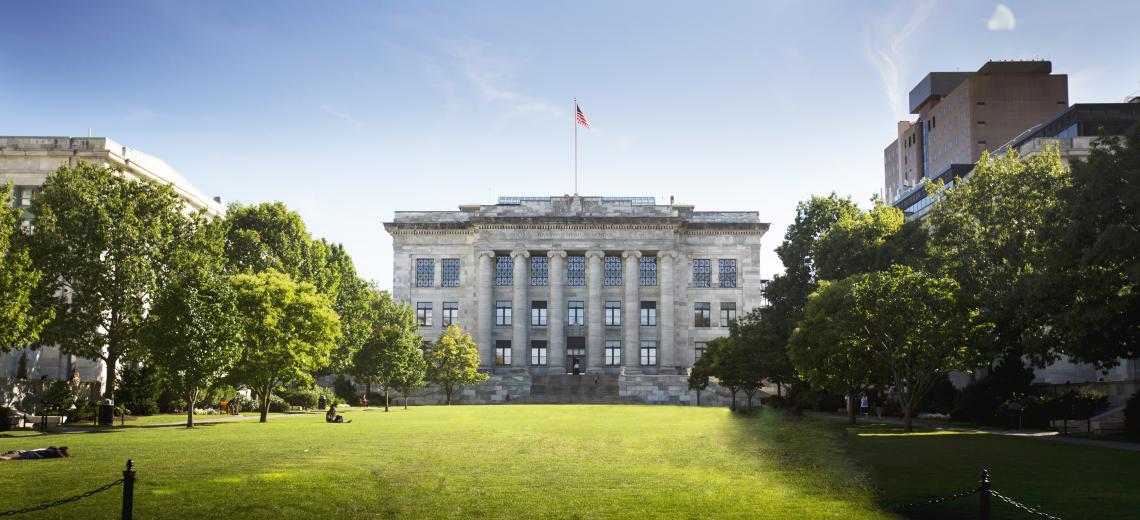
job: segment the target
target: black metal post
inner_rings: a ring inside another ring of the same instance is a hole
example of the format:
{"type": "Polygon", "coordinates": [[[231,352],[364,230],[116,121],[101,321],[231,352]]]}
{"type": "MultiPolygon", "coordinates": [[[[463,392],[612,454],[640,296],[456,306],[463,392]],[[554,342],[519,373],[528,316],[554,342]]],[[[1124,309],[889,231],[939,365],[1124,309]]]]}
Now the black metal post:
{"type": "Polygon", "coordinates": [[[123,488],[122,511],[122,520],[131,520],[133,516],[133,491],[135,476],[135,472],[133,468],[133,460],[128,458],[126,468],[123,472],[123,488]]]}
{"type": "Polygon", "coordinates": [[[988,473],[988,470],[984,469],[981,472],[981,482],[979,490],[979,518],[982,520],[990,520],[990,490],[991,486],[988,473]]]}

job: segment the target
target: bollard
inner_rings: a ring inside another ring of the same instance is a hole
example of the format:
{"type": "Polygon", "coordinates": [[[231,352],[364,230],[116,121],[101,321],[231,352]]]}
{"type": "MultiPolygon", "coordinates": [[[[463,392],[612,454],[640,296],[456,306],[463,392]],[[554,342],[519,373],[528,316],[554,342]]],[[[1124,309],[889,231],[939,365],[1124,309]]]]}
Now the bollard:
{"type": "Polygon", "coordinates": [[[982,520],[990,520],[990,490],[991,486],[988,473],[988,470],[984,469],[981,472],[981,482],[979,490],[979,518],[982,520]]]}
{"type": "Polygon", "coordinates": [[[126,468],[123,472],[123,483],[122,520],[131,520],[133,516],[133,489],[135,477],[135,472],[133,468],[133,459],[128,459],[126,468]]]}

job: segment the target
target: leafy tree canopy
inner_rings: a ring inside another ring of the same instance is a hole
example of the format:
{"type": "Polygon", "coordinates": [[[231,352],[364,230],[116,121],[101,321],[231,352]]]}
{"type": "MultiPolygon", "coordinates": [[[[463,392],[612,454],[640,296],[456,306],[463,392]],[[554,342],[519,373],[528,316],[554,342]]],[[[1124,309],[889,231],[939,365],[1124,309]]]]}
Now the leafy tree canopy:
{"type": "Polygon", "coordinates": [[[470,334],[465,332],[457,325],[452,324],[432,346],[427,356],[427,379],[441,386],[446,394],[447,405],[451,404],[453,393],[459,386],[480,383],[488,379],[488,375],[478,371],[480,360],[477,347],[470,334]]]}
{"type": "Polygon", "coordinates": [[[44,327],[53,315],[52,308],[39,309],[33,308],[33,298],[42,273],[34,267],[23,236],[18,227],[23,210],[12,206],[13,186],[9,183],[0,185],[0,352],[5,352],[33,344],[39,337],[44,327]]]}

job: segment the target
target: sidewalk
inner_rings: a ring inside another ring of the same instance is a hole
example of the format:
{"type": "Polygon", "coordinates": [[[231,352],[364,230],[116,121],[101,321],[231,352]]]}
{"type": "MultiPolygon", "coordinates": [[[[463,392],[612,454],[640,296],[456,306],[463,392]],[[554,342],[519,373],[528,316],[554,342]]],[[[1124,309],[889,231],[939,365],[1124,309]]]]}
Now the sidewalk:
{"type": "MultiPolygon", "coordinates": [[[[912,419],[913,426],[935,430],[967,432],[976,432],[1015,437],[1031,438],[1069,444],[1099,447],[1132,451],[1140,451],[1140,443],[1135,443],[1067,437],[1055,431],[1035,430],[1029,430],[1011,431],[986,428],[974,428],[950,425],[942,422],[917,419],[912,419]]],[[[860,424],[885,424],[895,426],[902,426],[904,422],[902,418],[888,417],[881,419],[874,417],[858,418],[860,424]]],[[[842,414],[819,412],[804,412],[805,416],[821,419],[843,421],[847,421],[847,416],[842,414]]]]}

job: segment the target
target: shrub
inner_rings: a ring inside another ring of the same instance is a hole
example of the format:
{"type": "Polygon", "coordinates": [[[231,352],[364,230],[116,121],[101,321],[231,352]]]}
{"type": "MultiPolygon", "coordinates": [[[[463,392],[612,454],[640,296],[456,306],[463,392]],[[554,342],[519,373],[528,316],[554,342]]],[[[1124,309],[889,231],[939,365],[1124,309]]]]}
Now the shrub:
{"type": "Polygon", "coordinates": [[[959,392],[950,381],[948,374],[942,373],[920,403],[918,410],[922,412],[936,414],[948,414],[954,410],[957,400],[959,392]]]}
{"type": "Polygon", "coordinates": [[[58,413],[62,413],[70,409],[75,402],[75,399],[70,386],[66,381],[54,381],[47,385],[39,399],[40,411],[58,413]]]}
{"type": "Polygon", "coordinates": [[[306,409],[314,408],[316,405],[318,392],[313,389],[301,388],[296,388],[278,392],[278,396],[292,406],[300,406],[306,409]]]}
{"type": "MultiPolygon", "coordinates": [[[[277,395],[274,394],[270,396],[269,407],[269,411],[273,413],[284,413],[289,411],[291,405],[286,401],[277,395]]],[[[256,409],[256,402],[254,405],[254,409],[256,409]]]]}
{"type": "Polygon", "coordinates": [[[158,402],[159,396],[162,390],[162,379],[156,368],[148,366],[135,366],[127,365],[122,368],[120,383],[115,393],[116,404],[124,406],[132,415],[151,415],[159,413],[160,409],[158,402]]]}
{"type": "Polygon", "coordinates": [[[355,387],[356,386],[343,375],[338,375],[335,380],[333,388],[336,396],[343,400],[342,402],[354,403],[359,399],[355,387]]]}
{"type": "Polygon", "coordinates": [[[1017,414],[1011,414],[1005,405],[1013,399],[1036,395],[1036,390],[1031,386],[1034,376],[1033,369],[1025,365],[1017,353],[1007,353],[989,375],[970,384],[959,393],[955,406],[951,413],[952,420],[973,422],[980,424],[1011,427],[1017,425],[1017,414]]]}
{"type": "Polygon", "coordinates": [[[1128,436],[1140,438],[1140,391],[1138,391],[1127,401],[1125,409],[1125,428],[1128,436]]]}

